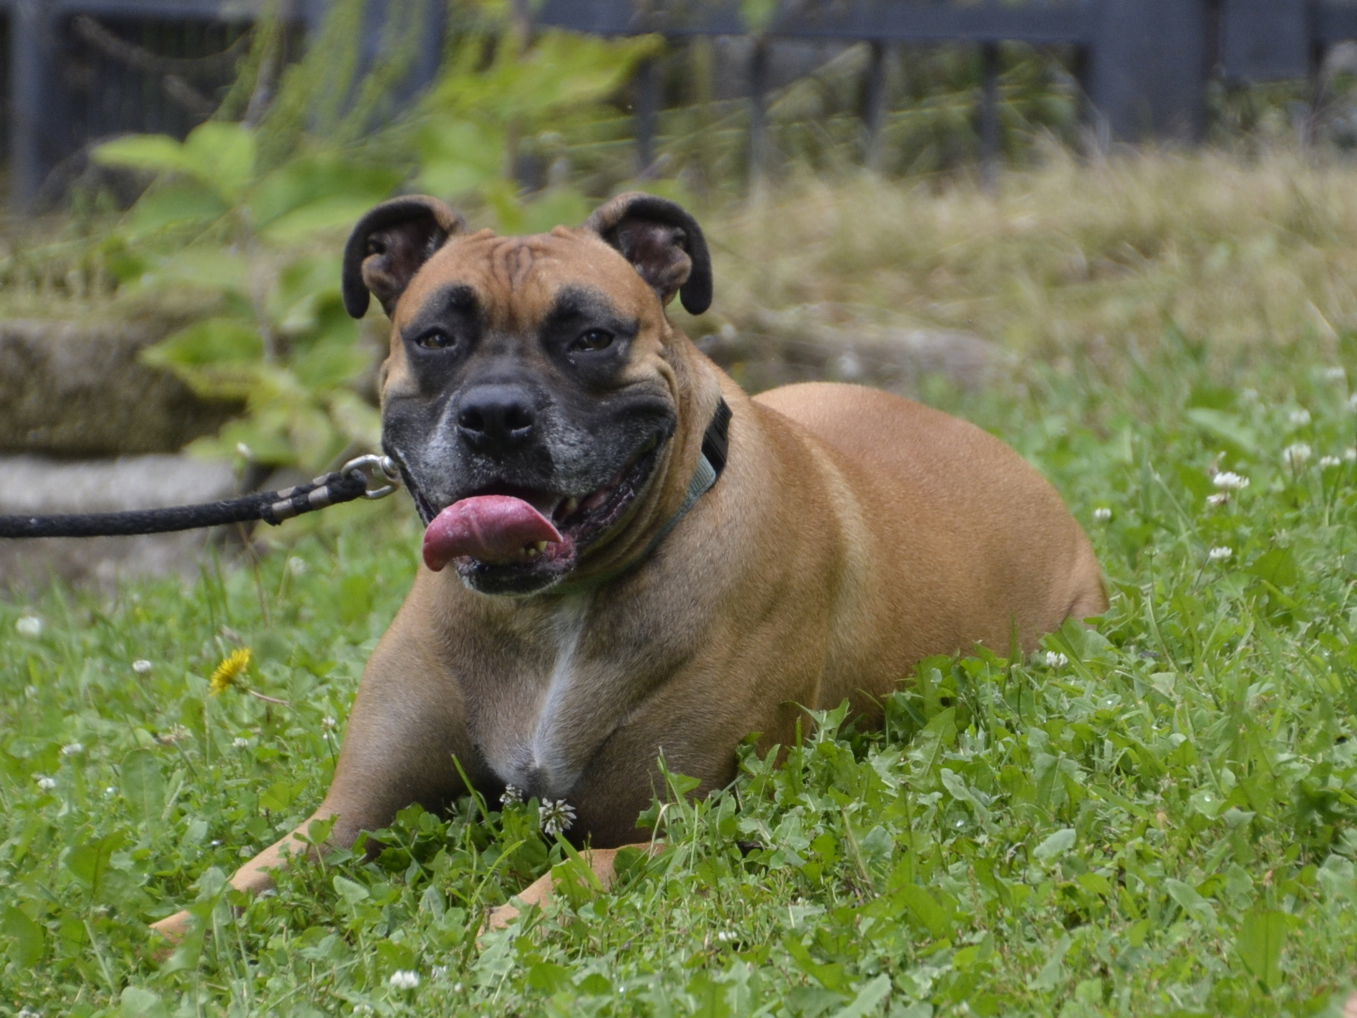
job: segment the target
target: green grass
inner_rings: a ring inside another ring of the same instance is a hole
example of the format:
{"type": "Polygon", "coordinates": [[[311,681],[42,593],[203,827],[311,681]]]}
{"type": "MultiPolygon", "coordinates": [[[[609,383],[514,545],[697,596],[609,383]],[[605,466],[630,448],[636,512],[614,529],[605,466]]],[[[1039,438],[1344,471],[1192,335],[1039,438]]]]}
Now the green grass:
{"type": "MultiPolygon", "coordinates": [[[[1053,479],[1091,532],[1114,591],[1111,610],[1095,632],[1070,627],[1031,661],[933,659],[888,705],[885,732],[857,732],[835,715],[776,767],[750,754],[733,793],[666,811],[670,851],[653,860],[633,859],[616,894],[566,894],[559,906],[476,945],[478,917],[566,854],[537,836],[531,809],[467,801],[449,819],[407,810],[374,863],[344,853],[288,871],[277,892],[233,917],[224,875],[307,813],[324,792],[361,665],[404,593],[419,553],[409,507],[397,501],[335,509],[319,530],[248,565],[209,566],[198,583],[142,582],[105,599],[62,589],[0,602],[0,808],[0,1013],[78,1014],[953,1015],[1338,1015],[1357,978],[1357,469],[1357,337],[1331,313],[1332,329],[1299,317],[1285,333],[1248,343],[1166,315],[1115,356],[1036,363],[984,393],[930,392],[930,399],[1006,437],[1053,479]],[[212,930],[160,963],[144,924],[188,902],[212,930]],[[207,678],[226,653],[247,645],[255,657],[243,684],[288,705],[270,704],[239,688],[212,697],[207,678]],[[1212,471],[1237,472],[1248,487],[1216,488],[1212,471]],[[417,988],[392,985],[396,971],[417,972],[417,988]]],[[[1213,292],[1223,321],[1239,318],[1223,284],[1213,292]]],[[[981,290],[958,283],[953,298],[986,307],[981,290]]],[[[1280,293],[1297,285],[1277,259],[1280,293]]]]}

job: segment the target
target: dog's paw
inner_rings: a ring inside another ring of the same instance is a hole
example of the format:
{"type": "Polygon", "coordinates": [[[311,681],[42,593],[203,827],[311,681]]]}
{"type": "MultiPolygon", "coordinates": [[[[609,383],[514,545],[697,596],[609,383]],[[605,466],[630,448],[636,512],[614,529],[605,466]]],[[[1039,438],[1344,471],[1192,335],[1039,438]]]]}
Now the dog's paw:
{"type": "Polygon", "coordinates": [[[189,934],[193,920],[189,912],[181,911],[152,924],[149,928],[157,937],[148,949],[152,958],[157,962],[162,963],[168,960],[189,934]]]}
{"type": "Polygon", "coordinates": [[[489,909],[478,932],[478,938],[490,932],[505,929],[520,917],[522,913],[521,909],[511,903],[506,903],[489,909]]]}
{"type": "Polygon", "coordinates": [[[192,917],[186,909],[151,924],[150,929],[165,938],[171,947],[176,946],[184,940],[190,929],[192,922],[192,917]]]}

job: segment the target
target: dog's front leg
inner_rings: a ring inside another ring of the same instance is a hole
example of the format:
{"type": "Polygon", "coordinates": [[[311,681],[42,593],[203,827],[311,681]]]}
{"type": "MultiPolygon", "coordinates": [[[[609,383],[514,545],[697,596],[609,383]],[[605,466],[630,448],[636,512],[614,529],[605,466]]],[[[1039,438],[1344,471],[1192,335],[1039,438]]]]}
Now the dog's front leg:
{"type": "MultiPolygon", "coordinates": [[[[542,908],[549,903],[553,895],[555,883],[552,873],[548,872],[517,894],[513,901],[491,908],[480,930],[481,934],[505,928],[522,914],[522,907],[542,908]]],[[[601,890],[605,892],[611,889],[616,879],[616,855],[625,849],[635,849],[653,856],[663,850],[663,842],[646,842],[605,849],[585,849],[580,853],[596,879],[601,890]]]]}
{"type": "MultiPolygon", "coordinates": [[[[296,828],[273,844],[256,855],[236,871],[230,879],[230,887],[254,895],[272,887],[274,883],[273,870],[285,864],[289,858],[314,848],[309,832],[314,822],[327,820],[334,815],[324,806],[296,828]]],[[[189,931],[192,919],[190,911],[182,910],[153,924],[150,928],[174,943],[182,941],[189,931]]],[[[342,831],[337,839],[333,830],[327,845],[338,847],[336,843],[344,841],[342,831]]],[[[350,845],[356,837],[356,832],[346,840],[350,845]]]]}
{"type": "MultiPolygon", "coordinates": [[[[324,847],[334,849],[350,848],[361,832],[389,826],[399,810],[415,802],[434,809],[466,792],[455,757],[473,775],[480,765],[467,736],[460,692],[432,649],[433,641],[410,621],[416,617],[407,604],[368,663],[353,710],[334,777],[322,805],[296,828],[241,866],[229,880],[233,888],[255,894],[273,886],[273,871],[290,858],[316,852],[310,833],[312,823],[334,819],[324,847]]],[[[154,923],[152,928],[175,943],[185,937],[193,917],[185,910],[154,923]]]]}

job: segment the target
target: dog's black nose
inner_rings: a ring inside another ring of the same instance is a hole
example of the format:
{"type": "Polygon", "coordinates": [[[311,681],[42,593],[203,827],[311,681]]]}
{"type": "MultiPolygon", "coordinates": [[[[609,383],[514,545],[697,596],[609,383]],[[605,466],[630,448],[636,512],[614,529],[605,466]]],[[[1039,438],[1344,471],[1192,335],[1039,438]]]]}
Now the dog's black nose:
{"type": "Polygon", "coordinates": [[[457,413],[457,427],[464,440],[476,451],[495,454],[507,452],[522,444],[532,437],[537,417],[536,411],[530,392],[519,386],[495,383],[476,386],[464,392],[457,413]]]}

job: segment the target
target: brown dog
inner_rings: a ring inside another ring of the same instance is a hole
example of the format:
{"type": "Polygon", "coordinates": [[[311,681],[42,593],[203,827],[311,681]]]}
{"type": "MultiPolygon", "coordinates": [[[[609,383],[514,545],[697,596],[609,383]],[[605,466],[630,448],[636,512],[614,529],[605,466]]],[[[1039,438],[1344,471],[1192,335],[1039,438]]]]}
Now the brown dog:
{"type": "MultiPolygon", "coordinates": [[[[1027,652],[1066,619],[1099,615],[1106,604],[1099,568],[1087,538],[1050,485],[1006,445],[968,423],[881,391],[833,384],[794,385],[751,399],[668,322],[663,307],[677,292],[693,314],[711,303],[711,268],[702,232],[684,209],[656,197],[627,193],[600,207],[583,227],[523,238],[464,232],[461,218],[435,198],[407,197],[378,206],[358,224],[345,250],[345,306],[360,317],[374,294],[394,323],[382,375],[384,446],[400,469],[426,523],[424,570],[366,668],[332,785],[317,813],[235,873],[234,887],[259,891],[315,819],[335,817],[330,843],[347,846],[412,802],[436,808],[465,792],[462,773],[492,802],[510,785],[542,800],[565,800],[577,814],[570,835],[606,848],[649,836],[636,820],[659,791],[657,759],[713,791],[733,779],[737,743],[754,731],[766,745],[790,741],[805,710],[833,708],[846,698],[867,718],[923,657],[984,644],[1027,652]]],[[[182,912],[155,925],[171,938],[182,935],[189,917],[182,912]]],[[[607,878],[613,854],[594,851],[594,867],[607,878]]]]}

